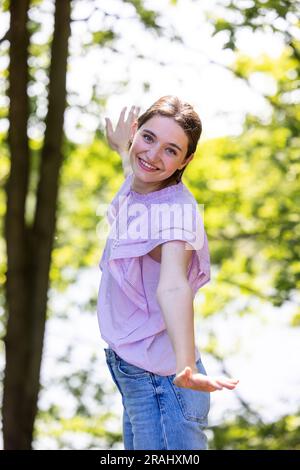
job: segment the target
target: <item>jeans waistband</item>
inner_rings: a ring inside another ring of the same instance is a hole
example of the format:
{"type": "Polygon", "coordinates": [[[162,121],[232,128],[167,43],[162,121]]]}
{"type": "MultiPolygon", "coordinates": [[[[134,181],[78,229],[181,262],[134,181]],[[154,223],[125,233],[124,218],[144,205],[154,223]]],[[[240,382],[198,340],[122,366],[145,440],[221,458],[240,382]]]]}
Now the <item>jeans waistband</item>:
{"type": "MultiPolygon", "coordinates": [[[[119,360],[122,360],[122,358],[112,349],[108,346],[107,348],[104,348],[105,356],[106,354],[106,360],[111,363],[115,363],[119,360]]],[[[202,363],[201,357],[199,352],[199,357],[196,361],[196,363],[197,365],[202,363]]]]}

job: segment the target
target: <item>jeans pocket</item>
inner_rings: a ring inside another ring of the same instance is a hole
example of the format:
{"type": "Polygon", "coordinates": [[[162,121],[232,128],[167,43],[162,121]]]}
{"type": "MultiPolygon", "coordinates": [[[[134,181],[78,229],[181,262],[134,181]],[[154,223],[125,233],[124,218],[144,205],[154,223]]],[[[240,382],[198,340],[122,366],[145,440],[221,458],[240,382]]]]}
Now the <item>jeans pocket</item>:
{"type": "MultiPolygon", "coordinates": [[[[183,415],[186,420],[199,422],[203,425],[206,426],[208,423],[207,419],[210,408],[210,393],[202,391],[194,390],[186,388],[178,387],[173,383],[175,376],[175,374],[168,377],[178,402],[183,415]]],[[[206,372],[202,363],[200,359],[196,363],[198,369],[200,373],[206,375],[206,372]]]]}
{"type": "Polygon", "coordinates": [[[144,378],[149,376],[149,372],[145,371],[145,370],[133,365],[128,363],[122,359],[120,357],[117,361],[117,368],[119,373],[124,376],[128,378],[138,379],[140,378],[144,378]]]}
{"type": "Polygon", "coordinates": [[[111,376],[114,383],[118,389],[122,396],[122,392],[119,384],[116,377],[113,366],[110,361],[109,358],[106,358],[106,362],[111,376]]]}

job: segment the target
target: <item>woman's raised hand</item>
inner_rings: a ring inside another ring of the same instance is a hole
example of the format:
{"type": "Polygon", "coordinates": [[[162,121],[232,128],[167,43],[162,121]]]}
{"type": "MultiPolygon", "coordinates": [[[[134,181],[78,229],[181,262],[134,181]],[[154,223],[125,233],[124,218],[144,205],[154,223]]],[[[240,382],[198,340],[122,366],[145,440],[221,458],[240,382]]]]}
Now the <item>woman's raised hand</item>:
{"type": "Polygon", "coordinates": [[[173,382],[176,386],[184,388],[189,388],[195,390],[209,392],[220,390],[224,388],[232,390],[238,385],[239,380],[230,378],[222,377],[213,377],[207,376],[198,372],[192,371],[191,367],[186,367],[183,371],[176,375],[173,382]]]}
{"type": "Polygon", "coordinates": [[[106,134],[108,143],[112,149],[117,151],[118,153],[127,152],[128,150],[128,142],[130,138],[131,128],[133,122],[137,119],[140,109],[140,108],[136,106],[132,106],[128,114],[127,119],[125,119],[125,115],[127,107],[123,108],[120,114],[115,130],[113,130],[112,122],[109,118],[105,117],[106,125],[106,134]]]}

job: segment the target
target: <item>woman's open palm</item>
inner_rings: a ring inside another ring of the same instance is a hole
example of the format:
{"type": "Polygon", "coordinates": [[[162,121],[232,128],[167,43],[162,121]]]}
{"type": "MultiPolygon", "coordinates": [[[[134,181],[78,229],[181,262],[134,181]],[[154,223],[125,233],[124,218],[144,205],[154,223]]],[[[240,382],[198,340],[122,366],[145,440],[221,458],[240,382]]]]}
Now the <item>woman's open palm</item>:
{"type": "Polygon", "coordinates": [[[174,384],[179,387],[188,388],[195,390],[209,392],[220,390],[224,388],[231,390],[235,388],[239,381],[235,379],[223,377],[212,377],[199,373],[194,373],[190,367],[186,367],[183,371],[176,375],[173,381],[174,384]]]}
{"type": "Polygon", "coordinates": [[[120,152],[127,151],[128,147],[128,142],[130,138],[131,127],[133,122],[137,119],[140,109],[140,107],[132,106],[128,115],[127,119],[125,119],[125,115],[127,107],[123,108],[120,114],[115,130],[113,128],[111,120],[107,117],[105,117],[106,125],[106,134],[108,143],[113,150],[120,152]]]}

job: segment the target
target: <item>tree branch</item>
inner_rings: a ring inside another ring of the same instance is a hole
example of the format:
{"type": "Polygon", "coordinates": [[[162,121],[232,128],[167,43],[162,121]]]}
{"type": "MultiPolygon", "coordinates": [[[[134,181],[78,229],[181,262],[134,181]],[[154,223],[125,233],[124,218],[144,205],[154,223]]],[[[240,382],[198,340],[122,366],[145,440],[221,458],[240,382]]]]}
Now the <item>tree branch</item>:
{"type": "Polygon", "coordinates": [[[0,38],[0,44],[5,41],[6,41],[6,40],[10,42],[11,40],[11,32],[9,28],[2,38],[0,38]]]}

